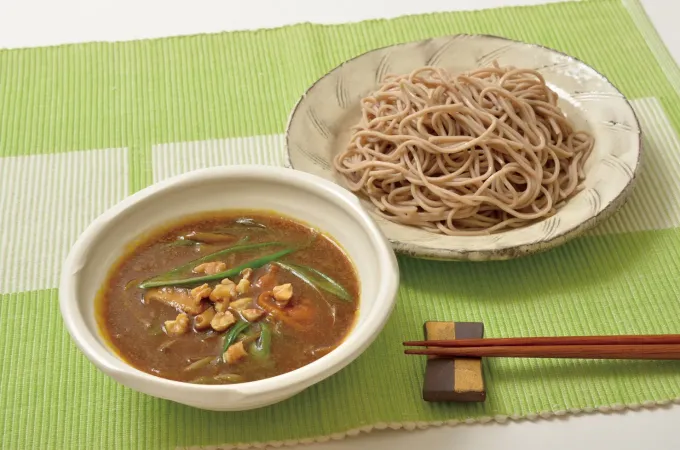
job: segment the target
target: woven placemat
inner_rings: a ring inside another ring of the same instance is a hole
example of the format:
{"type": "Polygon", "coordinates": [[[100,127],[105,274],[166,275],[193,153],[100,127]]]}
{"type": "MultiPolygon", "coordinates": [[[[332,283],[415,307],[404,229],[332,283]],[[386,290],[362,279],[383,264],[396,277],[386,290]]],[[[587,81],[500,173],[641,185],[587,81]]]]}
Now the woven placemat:
{"type": "Polygon", "coordinates": [[[662,404],[680,398],[680,364],[675,362],[629,362],[496,359],[484,361],[489,396],[484,404],[429,404],[420,400],[424,359],[402,356],[401,340],[420,337],[424,320],[484,321],[488,337],[545,335],[679,332],[680,208],[679,73],[637,1],[595,0],[472,12],[441,13],[334,26],[299,25],[276,29],[115,43],[99,43],[0,51],[0,415],[2,448],[154,448],[322,439],[368,429],[529,417],[662,404]],[[238,414],[202,411],[146,396],[117,385],[93,367],[71,342],[60,319],[56,289],[60,265],[73,241],[94,217],[127,195],[155,181],[198,167],[240,163],[283,164],[282,135],[290,108],[312,82],[339,63],[362,52],[394,43],[463,32],[496,34],[549,46],[580,58],[602,72],[630,98],[644,130],[645,160],[638,186],[624,210],[588,235],[547,253],[512,261],[484,263],[432,262],[401,257],[402,283],[396,310],[380,338],[357,361],[333,377],[278,405],[238,414]]]}

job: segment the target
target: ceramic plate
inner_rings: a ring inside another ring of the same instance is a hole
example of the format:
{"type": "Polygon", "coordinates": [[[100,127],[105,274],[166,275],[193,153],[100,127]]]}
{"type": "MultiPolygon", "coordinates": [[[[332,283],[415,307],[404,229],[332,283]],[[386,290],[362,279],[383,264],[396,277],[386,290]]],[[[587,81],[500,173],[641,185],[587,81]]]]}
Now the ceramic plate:
{"type": "Polygon", "coordinates": [[[293,109],[286,132],[286,142],[290,166],[344,185],[343,178],[332,169],[332,157],[348,144],[350,127],[357,123],[360,117],[360,99],[377,88],[385,74],[402,74],[427,65],[442,67],[456,73],[490,65],[495,60],[501,65],[533,68],[543,75],[547,83],[559,96],[559,105],[576,127],[591,132],[595,138],[595,147],[585,166],[586,175],[585,188],[552,217],[525,227],[483,236],[447,236],[391,222],[377,215],[371,201],[362,200],[362,204],[371,214],[397,251],[424,258],[461,260],[507,259],[554,247],[581,233],[607,217],[620,207],[631,190],[639,166],[641,149],[639,124],[631,107],[623,95],[602,75],[584,63],[572,57],[548,48],[487,35],[455,35],[390,46],[365,53],[340,65],[311,86],[293,109]]]}

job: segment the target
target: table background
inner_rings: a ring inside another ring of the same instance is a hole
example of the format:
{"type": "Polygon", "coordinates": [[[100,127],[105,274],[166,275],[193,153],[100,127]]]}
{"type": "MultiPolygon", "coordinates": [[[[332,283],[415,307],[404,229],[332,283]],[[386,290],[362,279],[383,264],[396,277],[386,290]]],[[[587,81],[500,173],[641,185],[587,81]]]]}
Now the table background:
{"type": "MultiPolygon", "coordinates": [[[[273,27],[302,22],[337,23],[430,12],[547,3],[552,0],[430,0],[426,3],[409,0],[372,1],[364,0],[323,1],[313,0],[250,0],[243,2],[208,0],[189,2],[177,0],[89,0],[25,0],[20,2],[0,2],[0,48],[30,47],[93,41],[114,41],[213,32],[273,27]]],[[[481,450],[501,447],[531,449],[611,448],[626,449],[652,448],[663,449],[680,448],[680,434],[673,431],[680,418],[680,406],[641,411],[561,417],[533,422],[474,425],[434,428],[423,431],[380,431],[343,441],[305,446],[309,450],[342,450],[351,448],[394,449],[410,449],[416,446],[431,449],[474,447],[481,450]]],[[[641,0],[648,14],[676,61],[680,61],[680,35],[675,21],[680,14],[680,3],[667,0],[641,0]]]]}

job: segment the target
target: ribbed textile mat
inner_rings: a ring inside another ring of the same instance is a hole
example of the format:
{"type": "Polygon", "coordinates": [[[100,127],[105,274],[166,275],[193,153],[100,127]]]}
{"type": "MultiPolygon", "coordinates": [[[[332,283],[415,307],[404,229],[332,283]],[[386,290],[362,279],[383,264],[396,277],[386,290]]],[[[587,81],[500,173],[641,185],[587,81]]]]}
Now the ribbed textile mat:
{"type": "Polygon", "coordinates": [[[680,230],[680,168],[678,70],[636,1],[595,0],[528,7],[423,15],[334,26],[304,24],[276,29],[115,43],[98,43],[0,51],[0,404],[0,448],[112,448],[165,449],[186,446],[305,440],[354,430],[458,421],[516,418],[666,403],[680,397],[680,363],[501,359],[485,360],[488,400],[483,404],[428,404],[421,400],[424,359],[402,356],[401,340],[420,337],[424,320],[484,321],[487,336],[513,336],[680,332],[680,230]],[[206,412],[142,395],[117,385],[93,367],[71,342],[60,318],[56,288],[61,263],[73,241],[94,217],[127,195],[155,181],[198,167],[240,163],[283,164],[282,135],[290,108],[309,85],[337,64],[362,52],[389,44],[460,32],[496,34],[549,46],[580,58],[602,72],[630,98],[644,130],[645,164],[633,198],[619,214],[590,234],[552,251],[514,261],[486,263],[431,262],[401,257],[402,283],[396,310],[384,332],[365,354],[343,371],[286,402],[241,414],[206,412]]]}

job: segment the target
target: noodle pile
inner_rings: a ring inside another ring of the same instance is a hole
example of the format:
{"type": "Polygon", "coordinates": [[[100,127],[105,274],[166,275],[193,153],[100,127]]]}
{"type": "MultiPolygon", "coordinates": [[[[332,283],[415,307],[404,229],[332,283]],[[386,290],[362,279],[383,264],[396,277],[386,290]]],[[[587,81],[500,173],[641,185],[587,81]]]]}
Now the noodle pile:
{"type": "Polygon", "coordinates": [[[540,73],[534,70],[494,66],[454,77],[440,68],[423,67],[407,75],[386,77],[380,89],[361,101],[362,119],[353,129],[348,147],[334,159],[334,166],[345,178],[350,189],[366,196],[378,209],[381,215],[392,221],[450,235],[481,235],[525,225],[550,216],[581,188],[584,177],[584,164],[593,147],[594,138],[585,131],[575,131],[557,105],[557,95],[549,89],[540,73]]]}

